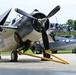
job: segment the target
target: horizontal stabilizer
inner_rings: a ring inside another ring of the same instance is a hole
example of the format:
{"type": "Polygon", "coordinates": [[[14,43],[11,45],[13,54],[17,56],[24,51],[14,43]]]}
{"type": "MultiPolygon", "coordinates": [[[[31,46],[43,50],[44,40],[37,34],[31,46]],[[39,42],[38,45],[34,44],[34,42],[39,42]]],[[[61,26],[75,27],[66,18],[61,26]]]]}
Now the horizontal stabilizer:
{"type": "Polygon", "coordinates": [[[11,10],[10,8],[9,10],[8,10],[4,13],[1,15],[0,16],[0,25],[4,25],[5,22],[11,10]]]}

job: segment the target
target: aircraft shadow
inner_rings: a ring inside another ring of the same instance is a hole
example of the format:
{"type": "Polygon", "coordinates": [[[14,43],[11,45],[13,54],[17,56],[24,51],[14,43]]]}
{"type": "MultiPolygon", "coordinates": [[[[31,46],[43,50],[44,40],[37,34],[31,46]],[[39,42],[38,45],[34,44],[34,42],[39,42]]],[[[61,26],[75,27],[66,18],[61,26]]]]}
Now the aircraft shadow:
{"type": "MultiPolygon", "coordinates": [[[[19,59],[18,62],[13,62],[16,63],[41,63],[44,62],[39,59],[19,59]]],[[[9,63],[13,63],[9,61],[11,60],[7,59],[0,59],[0,63],[9,63]]]]}

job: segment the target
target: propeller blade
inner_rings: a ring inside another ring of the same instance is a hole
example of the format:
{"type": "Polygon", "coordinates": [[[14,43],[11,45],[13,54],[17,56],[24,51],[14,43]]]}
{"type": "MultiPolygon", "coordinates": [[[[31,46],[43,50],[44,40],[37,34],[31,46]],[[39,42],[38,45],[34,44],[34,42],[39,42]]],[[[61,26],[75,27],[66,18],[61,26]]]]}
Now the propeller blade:
{"type": "Polygon", "coordinates": [[[41,32],[42,32],[42,37],[44,45],[44,46],[46,50],[49,49],[49,43],[48,38],[46,32],[47,31],[43,28],[41,32]]]}
{"type": "MultiPolygon", "coordinates": [[[[45,50],[50,50],[49,45],[48,37],[47,36],[45,28],[43,27],[41,32],[42,34],[42,38],[45,50]]],[[[45,52],[44,50],[44,57],[50,58],[50,55],[46,53],[45,52]]]]}
{"type": "Polygon", "coordinates": [[[36,18],[27,13],[20,9],[16,8],[14,10],[18,13],[23,15],[24,16],[28,17],[32,19],[36,19],[36,18]]]}
{"type": "Polygon", "coordinates": [[[50,18],[51,17],[55,14],[60,10],[60,6],[59,5],[55,7],[46,17],[46,18],[50,18]]]}

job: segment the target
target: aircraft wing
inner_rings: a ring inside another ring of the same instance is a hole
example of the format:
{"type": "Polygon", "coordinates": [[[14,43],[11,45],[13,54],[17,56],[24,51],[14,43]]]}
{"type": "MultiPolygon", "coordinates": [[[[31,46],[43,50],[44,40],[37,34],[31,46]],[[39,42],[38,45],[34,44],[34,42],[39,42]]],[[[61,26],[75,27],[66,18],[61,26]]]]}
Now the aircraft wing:
{"type": "Polygon", "coordinates": [[[9,10],[8,10],[4,13],[1,15],[0,16],[0,25],[4,25],[5,22],[11,10],[10,8],[9,10]]]}

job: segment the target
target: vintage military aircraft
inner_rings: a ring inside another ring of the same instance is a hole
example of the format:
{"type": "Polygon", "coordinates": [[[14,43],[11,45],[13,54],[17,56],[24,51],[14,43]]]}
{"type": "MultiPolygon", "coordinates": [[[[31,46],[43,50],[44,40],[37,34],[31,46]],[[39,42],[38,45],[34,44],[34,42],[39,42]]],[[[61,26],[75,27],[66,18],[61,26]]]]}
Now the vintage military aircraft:
{"type": "Polygon", "coordinates": [[[59,36],[55,35],[54,31],[53,33],[52,31],[50,35],[54,42],[50,42],[49,45],[52,52],[53,53],[57,53],[58,50],[72,50],[72,53],[76,53],[76,37],[72,35],[63,36],[59,36]]]}
{"type": "MultiPolygon", "coordinates": [[[[15,11],[20,14],[23,15],[23,16],[19,18],[19,19],[15,21],[14,19],[14,21],[11,25],[5,26],[0,25],[1,30],[0,35],[0,40],[1,38],[0,43],[0,52],[5,51],[12,51],[11,54],[11,61],[15,62],[15,60],[16,62],[18,58],[17,56],[17,52],[21,51],[19,50],[24,50],[24,52],[28,50],[29,49],[27,48],[33,47],[31,45],[31,43],[38,40],[42,37],[43,42],[44,46],[45,49],[43,50],[48,50],[50,49],[49,47],[49,43],[46,31],[48,29],[49,25],[49,18],[51,17],[60,10],[60,6],[59,5],[55,7],[47,16],[44,14],[40,12],[36,9],[31,13],[29,14],[21,10],[22,9],[15,8],[15,11]]],[[[44,52],[46,51],[43,51],[43,57],[50,58],[50,55],[46,53],[44,52]]],[[[33,49],[31,48],[32,50],[33,52],[33,49]]]]}
{"type": "MultiPolygon", "coordinates": [[[[54,35],[56,36],[51,36],[51,37],[53,41],[50,41],[49,44],[50,49],[52,53],[57,53],[57,51],[58,51],[61,50],[59,51],[64,50],[72,50],[72,53],[76,53],[76,37],[71,35],[72,36],[58,36],[54,35]]],[[[35,46],[36,54],[42,54],[42,52],[44,48],[43,47],[43,43],[39,41],[36,41],[34,45],[35,46]]]]}

